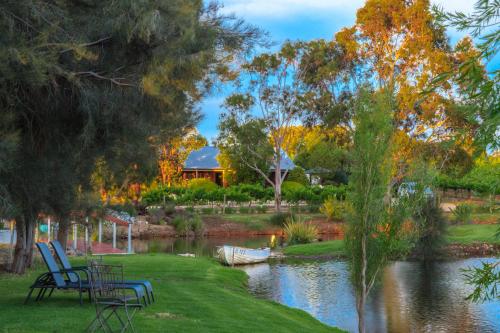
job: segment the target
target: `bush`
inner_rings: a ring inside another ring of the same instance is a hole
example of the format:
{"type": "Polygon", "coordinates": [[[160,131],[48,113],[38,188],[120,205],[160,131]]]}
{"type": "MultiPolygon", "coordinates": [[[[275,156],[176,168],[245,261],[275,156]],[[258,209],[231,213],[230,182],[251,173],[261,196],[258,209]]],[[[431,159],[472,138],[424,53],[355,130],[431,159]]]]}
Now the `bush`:
{"type": "Polygon", "coordinates": [[[319,213],[320,211],[320,207],[322,206],[316,205],[309,205],[307,208],[307,212],[310,213],[319,213]]]}
{"type": "Polygon", "coordinates": [[[202,220],[199,215],[193,215],[190,221],[191,222],[190,225],[191,229],[195,234],[195,235],[199,236],[203,235],[203,232],[204,228],[202,220]]]}
{"type": "Polygon", "coordinates": [[[472,220],[472,208],[470,205],[466,204],[458,204],[454,210],[452,210],[452,213],[454,217],[456,223],[469,224],[472,220]]]}
{"type": "Polygon", "coordinates": [[[166,204],[162,206],[162,207],[164,211],[165,215],[171,215],[175,213],[175,203],[173,202],[167,202],[166,204]]]}
{"type": "Polygon", "coordinates": [[[195,213],[195,208],[191,206],[187,207],[185,209],[186,212],[191,213],[195,213]]]}
{"type": "Polygon", "coordinates": [[[294,221],[294,219],[289,219],[285,225],[284,230],[288,244],[288,245],[301,244],[311,243],[317,238],[318,232],[317,228],[312,224],[299,221],[294,221]]]}
{"type": "Polygon", "coordinates": [[[239,213],[244,214],[248,214],[252,212],[251,208],[243,206],[239,207],[239,213]]]}
{"type": "Polygon", "coordinates": [[[205,215],[211,215],[215,213],[217,211],[213,208],[209,207],[204,207],[206,208],[201,208],[201,213],[205,215]]]}
{"type": "Polygon", "coordinates": [[[342,220],[345,216],[346,210],[345,203],[346,202],[337,200],[336,197],[331,196],[327,199],[319,209],[321,213],[325,215],[329,221],[336,220],[342,220]]]}
{"type": "Polygon", "coordinates": [[[289,181],[294,182],[307,186],[309,185],[309,180],[306,175],[305,170],[299,166],[296,166],[295,168],[289,171],[287,179],[289,181]]]}
{"type": "Polygon", "coordinates": [[[447,229],[447,222],[437,201],[433,198],[429,198],[420,205],[414,214],[414,220],[416,220],[419,227],[419,236],[415,244],[415,252],[423,257],[424,260],[433,258],[438,254],[441,248],[445,243],[445,237],[447,229]]]}
{"type": "Polygon", "coordinates": [[[203,223],[199,215],[178,215],[172,220],[172,224],[175,228],[176,232],[180,235],[187,236],[191,230],[198,236],[203,234],[203,223]]]}
{"type": "Polygon", "coordinates": [[[163,221],[164,216],[165,218],[165,213],[163,208],[155,206],[151,207],[149,207],[147,208],[147,212],[150,218],[150,223],[155,224],[162,224],[159,222],[163,221]]]}
{"type": "Polygon", "coordinates": [[[219,188],[217,184],[208,179],[202,178],[196,178],[188,180],[188,186],[187,184],[188,189],[195,190],[203,189],[206,192],[214,191],[218,189],[219,188]]]}
{"type": "Polygon", "coordinates": [[[187,220],[185,216],[181,215],[175,217],[172,221],[172,225],[173,225],[177,233],[181,235],[187,235],[190,229],[189,221],[187,220]]]}
{"type": "Polygon", "coordinates": [[[271,216],[269,221],[271,225],[282,227],[286,224],[287,220],[293,220],[295,216],[290,212],[279,212],[281,213],[277,213],[271,216]]]}
{"type": "Polygon", "coordinates": [[[224,214],[234,214],[236,211],[236,209],[232,207],[226,207],[224,210],[224,214]]]}
{"type": "Polygon", "coordinates": [[[264,205],[259,205],[261,206],[256,206],[255,209],[256,212],[259,213],[266,213],[268,208],[268,207],[264,205]]]}
{"type": "Polygon", "coordinates": [[[283,193],[288,192],[293,192],[302,190],[306,187],[302,184],[297,182],[291,181],[284,181],[282,184],[282,191],[283,193]]]}

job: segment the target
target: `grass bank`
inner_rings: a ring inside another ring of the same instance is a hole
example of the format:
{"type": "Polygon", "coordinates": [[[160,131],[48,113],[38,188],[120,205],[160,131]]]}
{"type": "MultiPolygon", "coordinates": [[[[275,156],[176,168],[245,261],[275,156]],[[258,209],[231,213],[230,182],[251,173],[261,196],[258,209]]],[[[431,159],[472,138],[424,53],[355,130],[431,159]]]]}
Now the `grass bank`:
{"type": "MultiPolygon", "coordinates": [[[[334,328],[324,325],[305,312],[283,306],[277,303],[255,298],[249,294],[245,287],[247,277],[243,271],[223,267],[211,259],[205,258],[187,258],[169,255],[159,254],[155,255],[112,256],[104,258],[107,264],[124,264],[126,277],[130,279],[147,278],[153,283],[157,302],[137,314],[133,322],[138,332],[321,332],[341,332],[334,328]]],[[[88,301],[82,306],[78,305],[77,293],[54,292],[53,296],[38,303],[31,302],[27,305],[22,305],[29,286],[38,274],[46,270],[40,263],[36,268],[23,276],[0,274],[0,332],[81,332],[94,317],[94,308],[88,301]]],[[[71,260],[76,264],[85,263],[82,259],[71,260]]]]}
{"type": "MultiPolygon", "coordinates": [[[[476,243],[500,244],[500,240],[494,238],[494,234],[498,227],[497,225],[460,225],[456,226],[449,226],[446,238],[448,244],[470,245],[476,243]]],[[[288,256],[324,256],[329,255],[333,256],[342,255],[344,252],[344,244],[342,240],[334,240],[332,241],[318,242],[309,244],[297,245],[286,247],[283,251],[284,254],[288,256]]]]}

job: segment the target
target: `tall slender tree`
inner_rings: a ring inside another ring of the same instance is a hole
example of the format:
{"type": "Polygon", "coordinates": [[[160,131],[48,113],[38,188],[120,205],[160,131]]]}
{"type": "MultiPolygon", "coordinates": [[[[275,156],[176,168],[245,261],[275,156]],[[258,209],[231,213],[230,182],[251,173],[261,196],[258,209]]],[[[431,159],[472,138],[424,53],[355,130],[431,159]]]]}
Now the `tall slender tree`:
{"type": "Polygon", "coordinates": [[[0,162],[0,179],[2,199],[8,198],[10,208],[7,216],[16,219],[17,240],[12,271],[21,274],[31,264],[35,222],[41,211],[58,215],[61,229],[66,229],[71,209],[75,206],[78,190],[90,186],[90,175],[97,159],[103,159],[116,174],[127,175],[127,171],[139,164],[138,152],[154,158],[154,148],[148,139],[153,136],[191,124],[195,118],[194,103],[200,99],[216,78],[226,74],[224,61],[248,50],[261,37],[258,30],[233,17],[220,14],[218,3],[204,4],[199,0],[123,1],[6,1],[0,3],[1,48],[0,53],[0,161],[9,161],[8,166],[0,162]]]}

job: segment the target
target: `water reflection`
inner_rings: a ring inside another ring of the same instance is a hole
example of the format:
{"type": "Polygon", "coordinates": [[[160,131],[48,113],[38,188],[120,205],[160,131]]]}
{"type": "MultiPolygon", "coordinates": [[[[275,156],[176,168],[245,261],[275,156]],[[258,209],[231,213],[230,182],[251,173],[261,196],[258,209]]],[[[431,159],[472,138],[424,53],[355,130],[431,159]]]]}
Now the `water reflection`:
{"type": "MultiPolygon", "coordinates": [[[[481,304],[475,304],[465,300],[472,288],[465,284],[460,269],[480,264],[480,259],[462,260],[431,263],[427,265],[419,262],[394,262],[385,269],[379,285],[375,287],[367,304],[367,326],[369,332],[500,332],[500,301],[481,304]]],[[[331,261],[319,263],[284,264],[265,264],[243,267],[249,276],[249,285],[251,292],[261,297],[269,298],[289,306],[303,309],[325,323],[342,328],[351,332],[357,331],[357,321],[354,296],[345,262],[331,261]]]]}
{"type": "MultiPolygon", "coordinates": [[[[144,240],[136,239],[132,240],[132,246],[135,253],[193,253],[197,256],[210,256],[214,255],[217,246],[226,245],[232,245],[256,248],[266,246],[269,241],[269,236],[261,236],[247,237],[215,237],[193,238],[168,238],[144,240]]],[[[118,248],[126,248],[127,244],[126,241],[120,241],[116,243],[118,248]]]]}

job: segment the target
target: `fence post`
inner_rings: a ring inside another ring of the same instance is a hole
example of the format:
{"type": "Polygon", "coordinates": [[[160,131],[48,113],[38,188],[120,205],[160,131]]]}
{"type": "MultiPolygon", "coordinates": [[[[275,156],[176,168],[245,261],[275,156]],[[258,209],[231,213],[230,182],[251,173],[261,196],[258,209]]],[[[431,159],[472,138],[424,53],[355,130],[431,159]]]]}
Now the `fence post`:
{"type": "Polygon", "coordinates": [[[115,248],[116,248],[116,223],[113,223],[112,227],[113,226],[112,230],[113,232],[113,236],[112,247],[115,248]]]}
{"type": "Polygon", "coordinates": [[[131,237],[132,231],[132,223],[128,223],[128,253],[131,254],[132,252],[132,241],[131,237]]]}
{"type": "Polygon", "coordinates": [[[102,241],[102,221],[103,220],[99,219],[98,226],[98,242],[101,243],[102,241]]]}
{"type": "Polygon", "coordinates": [[[48,231],[47,229],[48,237],[48,242],[52,241],[51,240],[51,219],[52,218],[48,217],[47,223],[48,231]]]}
{"type": "Polygon", "coordinates": [[[77,225],[75,222],[73,225],[73,246],[76,252],[77,248],[77,225]]]}

